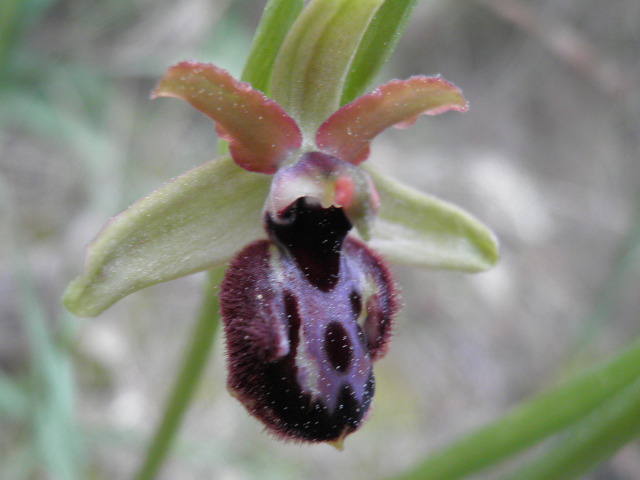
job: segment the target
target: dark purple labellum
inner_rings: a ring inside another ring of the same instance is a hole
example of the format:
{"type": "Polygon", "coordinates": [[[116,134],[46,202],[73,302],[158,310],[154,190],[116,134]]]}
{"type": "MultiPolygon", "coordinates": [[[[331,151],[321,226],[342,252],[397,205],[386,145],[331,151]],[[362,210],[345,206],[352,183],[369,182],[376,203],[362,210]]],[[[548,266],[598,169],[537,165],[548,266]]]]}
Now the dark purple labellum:
{"type": "Polygon", "coordinates": [[[271,432],[284,439],[311,442],[340,441],[359,427],[368,412],[375,386],[372,363],[384,354],[390,337],[392,318],[397,308],[395,285],[384,262],[361,241],[346,236],[351,227],[341,208],[332,207],[325,209],[311,199],[301,197],[279,218],[266,217],[266,228],[272,240],[260,240],[245,247],[232,261],[221,287],[221,307],[225,330],[229,370],[228,387],[252,414],[262,421],[271,432]]]}

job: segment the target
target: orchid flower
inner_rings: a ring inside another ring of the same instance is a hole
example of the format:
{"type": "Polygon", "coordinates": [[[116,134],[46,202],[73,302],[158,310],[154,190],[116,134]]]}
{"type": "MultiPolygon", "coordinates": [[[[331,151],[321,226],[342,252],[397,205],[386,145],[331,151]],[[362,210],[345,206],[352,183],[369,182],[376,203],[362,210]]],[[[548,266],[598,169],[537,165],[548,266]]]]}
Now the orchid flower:
{"type": "Polygon", "coordinates": [[[372,140],[387,127],[406,128],[421,116],[468,109],[460,89],[439,77],[414,76],[406,80],[393,80],[342,106],[341,101],[345,78],[365,32],[383,1],[315,0],[299,16],[278,51],[268,92],[262,92],[211,64],[187,60],[170,68],[152,95],[183,99],[212,119],[220,137],[228,142],[230,153],[195,168],[174,179],[112,219],[89,248],[84,273],[70,284],[64,299],[68,309],[82,316],[96,315],[126,295],[152,284],[222,265],[229,265],[220,289],[221,312],[224,323],[229,370],[228,387],[252,415],[262,421],[268,430],[285,440],[338,443],[357,429],[366,417],[375,388],[372,364],[387,351],[394,316],[399,308],[398,290],[385,259],[426,267],[482,271],[497,260],[497,245],[490,231],[464,211],[398,183],[361,165],[368,157],[372,140]]]}

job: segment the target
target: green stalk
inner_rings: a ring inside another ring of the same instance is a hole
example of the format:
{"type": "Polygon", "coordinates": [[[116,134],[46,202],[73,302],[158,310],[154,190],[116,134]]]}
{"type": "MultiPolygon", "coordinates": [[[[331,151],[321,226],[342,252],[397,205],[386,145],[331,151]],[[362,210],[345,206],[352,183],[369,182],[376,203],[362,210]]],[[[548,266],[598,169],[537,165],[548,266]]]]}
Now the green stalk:
{"type": "Polygon", "coordinates": [[[577,375],[556,389],[526,402],[500,419],[477,430],[432,455],[404,474],[395,478],[399,480],[415,480],[419,479],[440,480],[456,480],[489,467],[581,420],[640,377],[640,341],[636,341],[633,345],[613,360],[588,372],[577,375]]]}
{"type": "Polygon", "coordinates": [[[219,323],[219,315],[218,286],[224,274],[224,267],[219,267],[210,271],[202,307],[194,328],[191,341],[186,350],[181,369],[176,379],[168,400],[164,415],[148,448],[145,459],[134,480],[151,480],[156,478],[177,436],[182,421],[195,394],[201,378],[205,370],[219,323]]]}

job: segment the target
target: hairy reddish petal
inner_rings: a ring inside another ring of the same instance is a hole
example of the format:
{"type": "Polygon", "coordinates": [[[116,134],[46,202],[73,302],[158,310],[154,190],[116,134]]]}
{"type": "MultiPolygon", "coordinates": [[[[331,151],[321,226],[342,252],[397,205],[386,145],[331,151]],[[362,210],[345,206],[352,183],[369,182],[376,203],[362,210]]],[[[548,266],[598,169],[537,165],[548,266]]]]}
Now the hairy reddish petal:
{"type": "Polygon", "coordinates": [[[368,157],[370,142],[381,132],[392,125],[401,128],[411,126],[421,114],[434,115],[450,110],[466,111],[467,103],[459,89],[451,83],[438,77],[416,76],[404,81],[394,80],[344,106],[327,119],[319,128],[316,139],[318,147],[322,150],[350,163],[359,164],[368,157]]]}
{"type": "Polygon", "coordinates": [[[183,99],[217,122],[217,131],[225,140],[229,141],[231,155],[238,165],[250,171],[272,174],[277,170],[278,163],[290,152],[301,145],[302,137],[296,122],[288,115],[280,105],[246,83],[238,82],[226,71],[211,64],[190,61],[186,61],[170,68],[151,97],[173,97],[183,99]]]}

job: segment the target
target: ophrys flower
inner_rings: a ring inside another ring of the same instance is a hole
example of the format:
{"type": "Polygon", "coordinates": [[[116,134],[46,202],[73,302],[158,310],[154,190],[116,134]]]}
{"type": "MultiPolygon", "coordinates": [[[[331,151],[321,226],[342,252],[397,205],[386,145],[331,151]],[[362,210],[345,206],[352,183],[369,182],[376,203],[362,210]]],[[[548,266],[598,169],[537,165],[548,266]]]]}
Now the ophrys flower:
{"type": "MultiPolygon", "coordinates": [[[[81,315],[95,315],[125,295],[149,285],[231,262],[221,289],[221,308],[224,320],[230,371],[229,386],[246,408],[282,438],[304,441],[340,441],[362,424],[374,392],[373,362],[385,353],[398,302],[396,288],[383,257],[423,266],[481,271],[497,259],[497,248],[491,232],[466,213],[359,166],[368,156],[371,142],[384,128],[410,126],[421,115],[466,110],[466,102],[456,86],[438,77],[416,76],[404,81],[394,80],[340,107],[339,100],[345,73],[359,36],[335,38],[335,26],[328,21],[320,0],[314,1],[296,22],[276,59],[270,97],[211,64],[187,61],[170,68],[153,95],[182,98],[213,119],[220,137],[228,141],[230,154],[191,170],[138,202],[110,222],[89,250],[85,272],[69,286],[65,299],[68,308],[81,315]],[[332,37],[324,37],[305,27],[321,18],[332,37]],[[299,69],[300,44],[312,49],[311,60],[299,69]]],[[[353,27],[342,15],[359,2],[333,1],[342,8],[332,19],[353,27]]],[[[376,7],[367,7],[370,21],[376,7]]]]}

